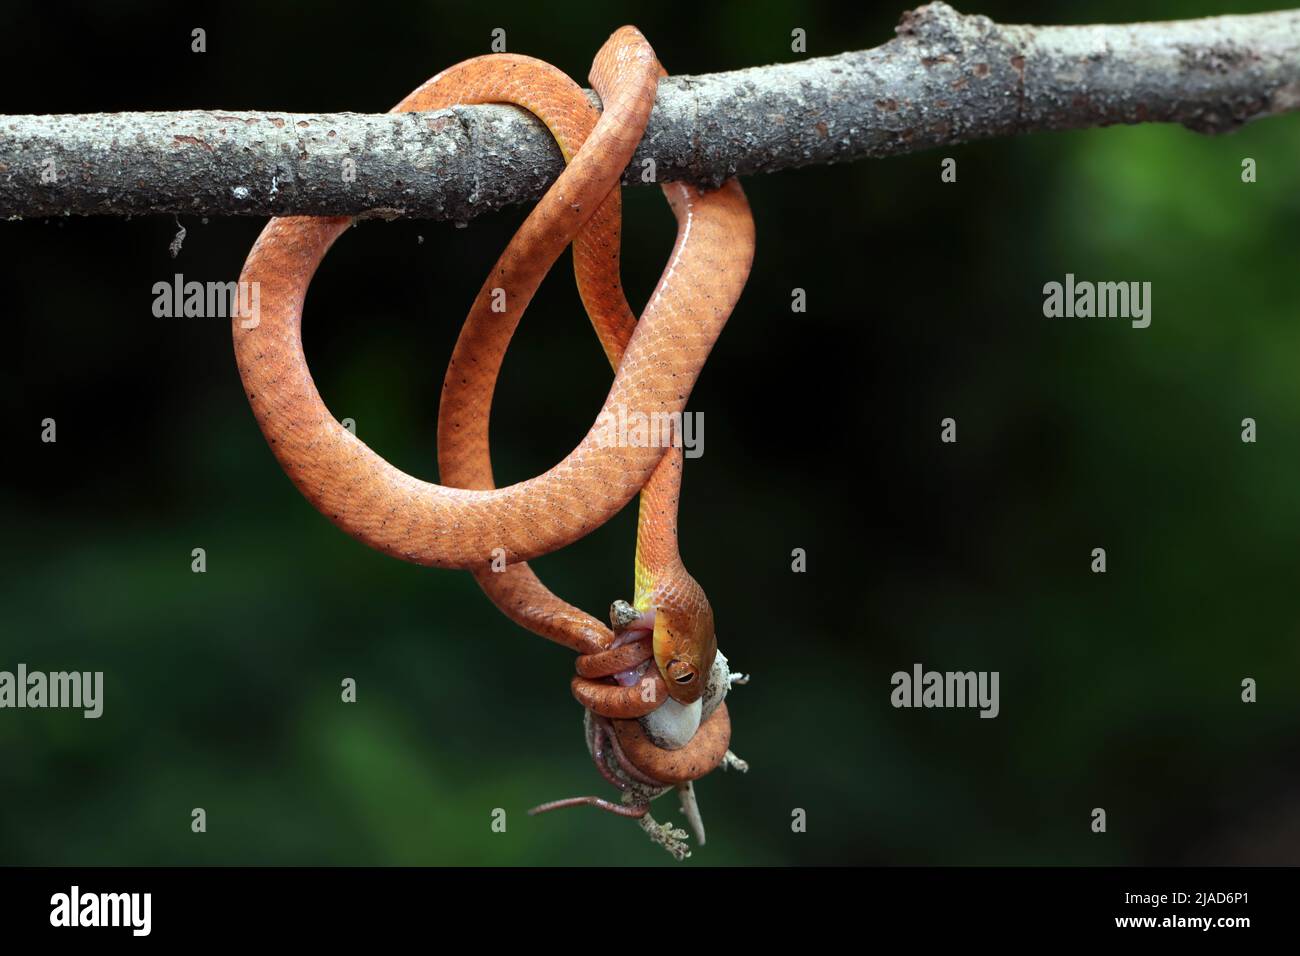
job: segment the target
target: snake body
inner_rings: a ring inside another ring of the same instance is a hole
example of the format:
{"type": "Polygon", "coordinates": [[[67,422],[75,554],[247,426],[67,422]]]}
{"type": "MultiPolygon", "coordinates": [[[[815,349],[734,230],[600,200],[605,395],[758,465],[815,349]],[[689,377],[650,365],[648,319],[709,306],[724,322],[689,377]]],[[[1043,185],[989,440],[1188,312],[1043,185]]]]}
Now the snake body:
{"type": "Polygon", "coordinates": [[[672,256],[639,322],[629,307],[618,275],[621,217],[618,181],[645,129],[662,69],[641,33],[627,26],[612,35],[594,59],[590,79],[604,106],[598,114],[572,79],[542,61],[509,53],[477,57],[443,71],[402,100],[393,111],[437,110],[457,104],[511,103],[535,113],[553,134],[568,164],[501,254],[470,309],[445,376],[439,415],[438,454],[442,485],[425,482],[394,468],[336,421],[320,398],[302,352],[301,325],[307,286],[331,244],[352,224],[349,218],[294,217],[271,219],[249,254],[240,281],[260,285],[260,312],[255,323],[239,314],[232,323],[237,364],[256,420],[286,474],[315,508],[345,531],[381,552],[420,564],[469,570],[496,605],[520,625],[580,653],[573,695],[605,724],[599,736],[648,779],[672,784],[710,771],[724,755],[730,728],[724,705],[716,709],[684,749],[666,752],[649,741],[634,721],[672,697],[686,704],[699,698],[717,647],[710,603],[679,560],[676,529],[682,450],[607,442],[599,424],[628,411],[679,417],[703,365],[741,292],[753,258],[754,228],[746,199],[735,180],[708,192],[677,182],[662,186],[679,225],[672,256]],[[496,489],[488,439],[491,400],[506,349],[524,311],[550,268],[571,243],[580,296],[616,375],[597,422],[569,455],[541,476],[496,489]],[[639,490],[641,494],[634,590],[635,619],[617,633],[549,591],[525,563],[581,538],[616,514],[639,490]]]}

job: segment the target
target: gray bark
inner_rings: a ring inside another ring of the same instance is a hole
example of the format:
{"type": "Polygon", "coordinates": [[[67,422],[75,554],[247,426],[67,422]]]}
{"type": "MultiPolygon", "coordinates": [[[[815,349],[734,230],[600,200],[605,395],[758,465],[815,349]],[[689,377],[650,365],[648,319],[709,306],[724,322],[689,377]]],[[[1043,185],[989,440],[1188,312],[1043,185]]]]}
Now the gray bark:
{"type": "MultiPolygon", "coordinates": [[[[1300,109],[1300,10],[1159,23],[1054,27],[1006,26],[934,2],[904,15],[893,40],[871,50],[718,74],[671,77],[661,81],[653,116],[624,181],[640,184],[649,159],[657,181],[682,179],[709,186],[732,176],[905,153],[991,137],[1127,123],[1174,122],[1203,133],[1225,133],[1250,120],[1300,109]]],[[[461,221],[539,196],[563,167],[560,154],[543,126],[523,110],[505,106],[478,106],[409,114],[293,114],[259,111],[0,116],[0,216],[194,214],[403,216],[461,221]],[[356,165],[354,182],[343,175],[347,159],[356,165]]]]}

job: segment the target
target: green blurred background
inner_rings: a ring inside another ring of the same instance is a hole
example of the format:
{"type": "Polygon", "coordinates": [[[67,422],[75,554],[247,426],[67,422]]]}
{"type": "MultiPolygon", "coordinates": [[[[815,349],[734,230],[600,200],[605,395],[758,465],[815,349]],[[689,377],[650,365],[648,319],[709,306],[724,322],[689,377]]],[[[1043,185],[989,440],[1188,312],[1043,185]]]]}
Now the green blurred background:
{"type": "MultiPolygon", "coordinates": [[[[754,681],[733,694],[734,749],[753,765],[749,776],[715,774],[698,787],[711,841],[691,863],[1119,864],[1300,862],[1300,644],[1296,584],[1300,561],[1300,323],[1296,322],[1300,120],[1288,116],[1215,140],[1163,125],[1051,134],[746,180],[760,240],[751,282],[691,401],[706,418],[706,454],[686,468],[683,557],[713,599],[723,652],[754,681]],[[1000,671],[1002,715],[891,709],[889,675],[918,661],[931,668],[1000,671]],[[1069,272],[1082,279],[1151,281],[1153,324],[1043,318],[1041,286],[1069,272]],[[958,158],[959,183],[939,183],[942,156],[958,158]],[[958,419],[958,445],[938,442],[944,416],[958,419]],[[1091,548],[1107,548],[1109,573],[1089,573],[1091,548]],[[808,314],[790,314],[791,288],[807,289],[808,314]],[[1258,160],[1259,182],[1240,183],[1241,158],[1258,160]],[[1107,808],[1108,833],[1090,832],[1091,808],[1107,808]],[[1259,421],[1258,444],[1239,441],[1245,416],[1259,421]],[[1259,680],[1259,703],[1239,701],[1246,676],[1259,680]],[[790,572],[794,547],[808,550],[807,573],[790,572]],[[807,810],[807,833],[791,832],[792,809],[807,810]]],[[[165,217],[0,224],[6,338],[0,399],[9,458],[0,495],[0,668],[104,670],[105,715],[95,722],[66,711],[0,711],[0,862],[34,864],[670,864],[629,822],[584,809],[527,819],[526,807],[559,796],[608,791],[587,760],[568,683],[572,654],[513,627],[480,595],[467,574],[412,567],[363,548],[315,513],[284,478],[248,413],[224,319],[154,319],[151,286],[178,271],[200,281],[236,278],[260,221],[181,219],[189,234],[176,261],[167,254],[177,223],[165,217]],[[358,703],[339,702],[342,678],[358,680],[358,703]],[[58,444],[39,442],[44,417],[58,420],[58,444]],[[192,807],[206,808],[208,833],[190,833],[192,807]],[[208,573],[190,573],[192,548],[207,549],[208,573]],[[496,807],[508,812],[506,833],[489,828],[496,807]]],[[[0,6],[0,113],[172,109],[381,110],[447,64],[487,51],[492,28],[505,27],[509,45],[583,77],[598,45],[622,22],[640,25],[671,72],[710,72],[790,59],[789,30],[805,27],[812,56],[885,42],[906,4],[762,3],[220,3],[115,0],[112,4],[0,6]],[[208,53],[189,53],[189,30],[207,29],[208,53]]],[[[462,315],[522,210],[455,227],[426,221],[361,224],[332,251],[308,296],[307,351],[323,396],[373,448],[405,470],[432,480],[437,392],[462,315]]],[[[546,283],[507,360],[493,424],[498,479],[520,480],[556,462],[591,425],[609,377],[564,265],[546,283]]],[[[633,507],[586,540],[534,565],[555,590],[596,614],[631,590],[633,507]]],[[[1230,1],[989,3],[961,5],[1006,22],[1085,23],[1261,11],[1268,4],[1230,1]]],[[[632,303],[644,302],[672,245],[672,219],[656,190],[629,190],[624,269],[632,303]]]]}

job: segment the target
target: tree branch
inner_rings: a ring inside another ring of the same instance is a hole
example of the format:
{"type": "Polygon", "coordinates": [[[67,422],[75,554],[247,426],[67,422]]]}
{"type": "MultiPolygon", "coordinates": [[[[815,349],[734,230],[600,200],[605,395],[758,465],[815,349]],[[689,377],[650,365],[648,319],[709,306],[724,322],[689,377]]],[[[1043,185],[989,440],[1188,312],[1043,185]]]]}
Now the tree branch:
{"type": "MultiPolygon", "coordinates": [[[[656,179],[715,184],[730,176],[907,153],[962,142],[1030,132],[1149,122],[1176,122],[1202,133],[1228,132],[1249,120],[1300,109],[1300,10],[1160,23],[1054,27],[1006,26],[935,2],[904,15],[893,40],[875,49],[721,74],[663,79],[649,127],[625,179],[640,184],[645,160],[654,160],[656,179]]],[[[543,126],[523,110],[505,106],[479,106],[416,114],[304,114],[198,111],[0,117],[0,217],[145,214],[405,216],[461,221],[539,196],[562,169],[562,157],[543,126]],[[354,182],[344,175],[347,160],[356,165],[354,182]]]]}

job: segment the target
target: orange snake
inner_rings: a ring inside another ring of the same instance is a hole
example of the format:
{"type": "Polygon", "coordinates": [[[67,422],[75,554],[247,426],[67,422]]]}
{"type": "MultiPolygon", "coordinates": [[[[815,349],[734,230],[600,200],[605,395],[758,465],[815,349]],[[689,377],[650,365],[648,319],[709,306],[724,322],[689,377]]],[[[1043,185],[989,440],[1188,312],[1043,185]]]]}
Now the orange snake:
{"type": "MultiPolygon", "coordinates": [[[[719,704],[684,747],[672,751],[655,746],[635,720],[671,698],[687,704],[700,698],[716,652],[712,612],[702,590],[680,563],[675,524],[683,458],[680,447],[644,447],[608,441],[600,426],[624,410],[680,417],[704,362],[741,293],[752,262],[755,230],[745,197],[734,179],[710,192],[677,182],[662,186],[679,224],[673,254],[638,323],[623,294],[618,269],[621,223],[619,180],[644,132],[663,70],[640,32],[626,26],[613,34],[596,56],[590,78],[605,107],[598,114],[572,79],[542,61],[508,53],[474,58],[443,71],[402,100],[393,111],[436,110],[459,104],[513,103],[545,122],[563,152],[567,167],[526,219],[490,272],[465,321],[444,381],[437,436],[442,486],[421,481],[391,466],[335,420],[320,398],[302,353],[301,320],[307,286],[329,247],[352,224],[349,217],[272,218],[249,253],[240,282],[259,284],[260,310],[255,323],[238,314],[232,323],[237,364],[256,420],[285,472],[313,506],[342,529],[382,552],[419,564],[470,570],[486,594],[514,622],[580,653],[572,692],[593,716],[593,756],[603,775],[625,791],[629,779],[650,787],[684,783],[709,773],[725,756],[731,730],[725,704],[719,704]],[[565,459],[535,478],[497,489],[491,467],[487,427],[495,383],[513,331],[546,273],[571,243],[580,295],[616,376],[596,424],[565,459]],[[615,515],[640,490],[641,500],[637,542],[635,615],[617,633],[550,592],[524,562],[576,541],[615,515]],[[602,756],[608,742],[624,775],[612,775],[602,756]]],[[[576,798],[627,815],[643,815],[648,804],[619,808],[597,798],[576,798]]]]}

